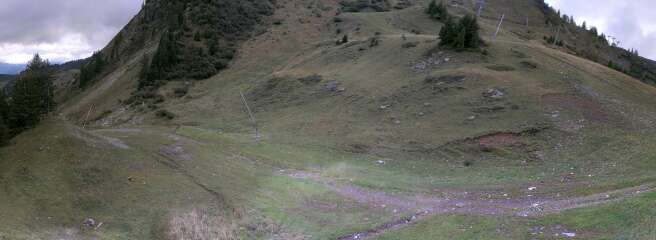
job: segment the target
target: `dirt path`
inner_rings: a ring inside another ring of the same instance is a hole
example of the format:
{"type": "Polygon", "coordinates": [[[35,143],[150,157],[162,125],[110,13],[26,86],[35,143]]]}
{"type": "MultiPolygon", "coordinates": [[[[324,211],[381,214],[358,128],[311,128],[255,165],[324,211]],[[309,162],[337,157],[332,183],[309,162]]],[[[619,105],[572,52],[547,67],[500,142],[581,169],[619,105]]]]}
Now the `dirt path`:
{"type": "Polygon", "coordinates": [[[603,204],[617,201],[643,193],[656,191],[656,185],[645,185],[606,192],[588,196],[568,198],[556,198],[536,197],[530,194],[519,196],[513,196],[500,192],[445,192],[442,197],[417,194],[411,195],[401,195],[369,190],[347,183],[325,178],[315,173],[285,170],[282,173],[294,178],[309,180],[323,184],[341,196],[376,208],[389,208],[402,213],[409,212],[410,214],[365,231],[354,233],[340,237],[338,240],[351,240],[372,238],[386,232],[402,228],[412,223],[420,221],[431,216],[448,213],[478,215],[499,216],[536,217],[562,212],[566,210],[603,204]]]}

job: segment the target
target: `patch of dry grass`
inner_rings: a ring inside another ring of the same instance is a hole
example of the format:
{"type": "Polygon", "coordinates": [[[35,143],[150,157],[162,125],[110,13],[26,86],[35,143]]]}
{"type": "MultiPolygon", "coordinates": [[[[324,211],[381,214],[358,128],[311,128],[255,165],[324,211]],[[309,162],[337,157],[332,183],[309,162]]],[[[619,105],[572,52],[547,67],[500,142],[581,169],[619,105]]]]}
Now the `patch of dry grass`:
{"type": "Polygon", "coordinates": [[[207,210],[194,209],[189,212],[174,216],[169,220],[169,236],[171,240],[234,240],[238,239],[237,224],[221,215],[213,213],[207,210]]]}

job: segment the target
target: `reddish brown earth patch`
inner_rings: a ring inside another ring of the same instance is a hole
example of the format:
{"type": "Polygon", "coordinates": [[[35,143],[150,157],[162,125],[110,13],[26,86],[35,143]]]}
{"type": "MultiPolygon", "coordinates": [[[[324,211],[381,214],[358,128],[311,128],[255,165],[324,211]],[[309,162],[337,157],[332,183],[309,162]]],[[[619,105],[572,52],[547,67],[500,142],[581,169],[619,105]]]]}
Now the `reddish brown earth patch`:
{"type": "Polygon", "coordinates": [[[474,139],[474,142],[480,146],[485,148],[506,147],[515,147],[524,145],[524,144],[519,134],[506,132],[498,132],[500,133],[495,133],[481,136],[474,139]]]}
{"type": "Polygon", "coordinates": [[[584,116],[584,118],[590,121],[606,123],[613,121],[613,117],[603,105],[597,101],[592,99],[583,97],[565,94],[548,94],[542,96],[541,99],[543,105],[551,106],[568,110],[579,112],[584,116]]]}

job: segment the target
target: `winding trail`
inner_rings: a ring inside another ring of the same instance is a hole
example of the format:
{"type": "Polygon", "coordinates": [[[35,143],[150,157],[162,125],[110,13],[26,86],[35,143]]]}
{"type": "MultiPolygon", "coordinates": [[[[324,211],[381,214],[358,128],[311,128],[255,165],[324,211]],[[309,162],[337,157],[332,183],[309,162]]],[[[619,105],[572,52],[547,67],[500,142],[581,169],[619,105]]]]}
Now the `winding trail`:
{"type": "Polygon", "coordinates": [[[316,173],[291,170],[281,170],[280,173],[294,178],[308,180],[323,184],[342,197],[377,208],[392,208],[401,212],[410,212],[411,214],[395,219],[383,224],[364,231],[354,233],[337,238],[339,240],[354,240],[369,239],[380,235],[386,232],[399,229],[432,216],[443,214],[461,214],[489,216],[537,217],[561,212],[566,210],[592,206],[614,202],[648,192],[656,191],[656,184],[650,184],[610,191],[582,197],[558,198],[536,197],[532,195],[512,196],[499,192],[445,192],[442,197],[418,194],[410,195],[401,195],[369,190],[350,184],[326,178],[316,173]]]}

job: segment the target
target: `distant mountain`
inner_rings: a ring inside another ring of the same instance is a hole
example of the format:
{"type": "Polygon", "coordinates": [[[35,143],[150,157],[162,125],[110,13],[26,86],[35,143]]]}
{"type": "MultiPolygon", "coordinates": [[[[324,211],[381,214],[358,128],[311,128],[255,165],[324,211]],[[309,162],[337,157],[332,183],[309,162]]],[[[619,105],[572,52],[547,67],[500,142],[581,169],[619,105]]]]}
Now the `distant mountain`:
{"type": "Polygon", "coordinates": [[[24,64],[15,64],[1,63],[0,61],[0,74],[5,74],[14,75],[19,73],[23,70],[24,70],[26,65],[24,64]]]}

